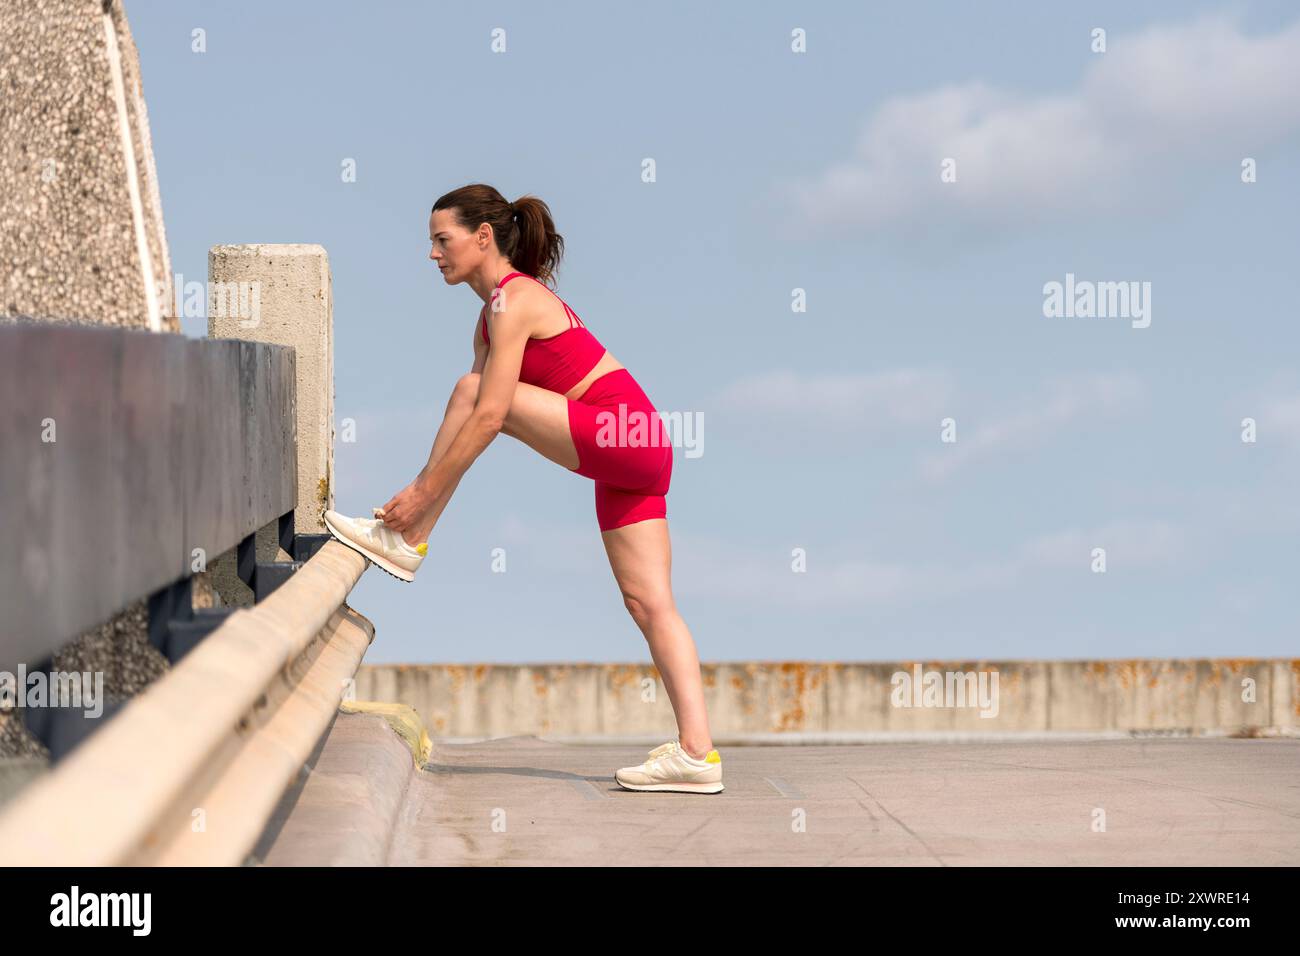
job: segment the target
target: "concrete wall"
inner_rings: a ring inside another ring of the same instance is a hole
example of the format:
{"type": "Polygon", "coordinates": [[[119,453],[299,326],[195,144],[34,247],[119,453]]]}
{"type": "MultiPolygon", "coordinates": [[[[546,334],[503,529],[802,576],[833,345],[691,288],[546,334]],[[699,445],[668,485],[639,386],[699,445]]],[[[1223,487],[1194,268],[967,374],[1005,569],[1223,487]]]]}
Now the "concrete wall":
{"type": "MultiPolygon", "coordinates": [[[[1138,660],[963,662],[750,662],[702,664],[710,727],[715,741],[775,734],[846,735],[897,732],[1013,733],[1038,732],[1160,732],[1256,734],[1295,733],[1300,726],[1300,660],[1293,659],[1138,660]],[[987,698],[958,699],[956,688],[977,687],[964,676],[983,681],[987,698]]],[[[421,713],[431,736],[451,738],[536,734],[558,737],[627,736],[672,738],[677,731],[670,701],[654,666],[629,664],[439,665],[363,665],[357,676],[357,698],[408,704],[421,713]]]]}
{"type": "MultiPolygon", "coordinates": [[[[292,346],[296,353],[297,500],[295,506],[295,534],[325,534],[322,512],[333,508],[334,381],[332,323],[332,279],[326,249],[315,244],[242,244],[213,246],[209,252],[208,335],[215,339],[236,339],[292,346]]],[[[252,591],[236,576],[234,552],[221,556],[211,567],[212,584],[225,605],[249,606],[253,603],[252,591]]],[[[257,531],[256,550],[260,561],[292,560],[278,545],[278,524],[273,520],[257,531]]]]}
{"type": "MultiPolygon", "coordinates": [[[[29,0],[0,3],[0,216],[0,321],[39,321],[117,326],[163,332],[180,332],[173,304],[171,271],[138,58],[121,0],[29,0]]],[[[147,641],[147,603],[142,599],[76,639],[53,659],[57,671],[103,672],[105,695],[114,701],[133,697],[167,671],[167,661],[147,641]]],[[[0,713],[0,756],[44,756],[45,748],[29,734],[16,714],[0,713]]],[[[195,607],[212,606],[216,599],[204,575],[195,580],[195,607]]]]}
{"type": "Polygon", "coordinates": [[[0,171],[0,259],[5,265],[0,293],[0,315],[179,332],[172,293],[170,264],[137,54],[121,0],[11,0],[0,5],[0,171]]]}

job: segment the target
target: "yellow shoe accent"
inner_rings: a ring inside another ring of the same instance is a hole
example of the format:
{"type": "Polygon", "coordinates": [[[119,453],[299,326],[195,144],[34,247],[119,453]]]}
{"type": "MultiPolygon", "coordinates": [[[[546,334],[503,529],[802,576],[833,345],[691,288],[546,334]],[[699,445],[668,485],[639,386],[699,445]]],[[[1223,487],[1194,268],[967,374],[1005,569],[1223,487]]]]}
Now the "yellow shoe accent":
{"type": "Polygon", "coordinates": [[[401,535],[384,525],[382,519],[352,518],[328,509],[321,515],[325,525],[334,538],[383,570],[404,582],[411,582],[424,559],[424,552],[417,550],[404,542],[401,535]]]}
{"type": "Polygon", "coordinates": [[[421,542],[415,549],[422,557],[427,555],[428,546],[427,542],[421,542]]]}
{"type": "Polygon", "coordinates": [[[724,791],[721,775],[721,759],[716,750],[710,750],[702,762],[693,758],[681,747],[679,740],[674,740],[653,749],[641,765],[621,768],[615,774],[615,781],[625,790],[716,794],[724,791]]]}

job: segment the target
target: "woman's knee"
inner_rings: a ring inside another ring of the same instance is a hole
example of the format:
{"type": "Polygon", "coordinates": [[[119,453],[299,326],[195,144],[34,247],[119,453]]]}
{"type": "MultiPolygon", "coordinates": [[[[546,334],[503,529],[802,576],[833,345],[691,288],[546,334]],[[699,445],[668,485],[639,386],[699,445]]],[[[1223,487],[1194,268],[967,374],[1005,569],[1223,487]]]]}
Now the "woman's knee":
{"type": "Polygon", "coordinates": [[[451,397],[451,404],[462,404],[467,403],[472,406],[476,404],[481,381],[481,374],[476,372],[468,372],[461,376],[455,384],[451,397]]]}
{"type": "Polygon", "coordinates": [[[651,592],[634,593],[625,591],[623,595],[625,607],[639,628],[646,629],[677,612],[670,593],[658,594],[651,592]]]}

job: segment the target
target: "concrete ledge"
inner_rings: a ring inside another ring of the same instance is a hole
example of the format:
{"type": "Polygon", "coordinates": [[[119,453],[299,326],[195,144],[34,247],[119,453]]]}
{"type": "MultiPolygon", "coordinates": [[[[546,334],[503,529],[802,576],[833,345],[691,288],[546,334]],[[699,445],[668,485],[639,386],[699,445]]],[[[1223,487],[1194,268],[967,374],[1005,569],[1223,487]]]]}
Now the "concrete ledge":
{"type": "Polygon", "coordinates": [[[276,803],[331,720],[373,634],[373,625],[343,602],[368,564],[363,557],[331,541],[287,582],[253,610],[235,612],[230,619],[51,772],[18,795],[0,816],[0,865],[238,864],[246,858],[276,803]]]}
{"type": "Polygon", "coordinates": [[[394,715],[340,711],[306,774],[280,801],[252,852],[252,863],[269,866],[385,866],[412,776],[417,773],[408,740],[389,718],[394,715]]]}
{"type": "Polygon", "coordinates": [[[410,751],[415,767],[421,767],[429,760],[432,749],[432,743],[425,729],[423,721],[414,709],[405,704],[374,701],[345,701],[340,706],[340,710],[346,713],[373,714],[382,717],[407,747],[410,751]]]}
{"type": "MultiPolygon", "coordinates": [[[[1053,738],[1062,732],[1123,737],[1140,733],[1199,736],[1286,736],[1300,731],[1300,659],[1213,659],[839,662],[791,661],[704,662],[701,668],[712,736],[720,743],[746,739],[772,743],[790,735],[820,734],[830,741],[843,734],[947,734],[952,739],[994,738],[1007,734],[1037,733],[1053,738]],[[964,681],[967,689],[983,681],[993,707],[955,693],[964,681]]],[[[484,664],[382,664],[363,666],[357,674],[357,696],[411,705],[423,716],[434,739],[487,739],[522,734],[546,735],[554,739],[629,737],[662,743],[677,733],[671,702],[654,665],[565,663],[484,664]]]]}

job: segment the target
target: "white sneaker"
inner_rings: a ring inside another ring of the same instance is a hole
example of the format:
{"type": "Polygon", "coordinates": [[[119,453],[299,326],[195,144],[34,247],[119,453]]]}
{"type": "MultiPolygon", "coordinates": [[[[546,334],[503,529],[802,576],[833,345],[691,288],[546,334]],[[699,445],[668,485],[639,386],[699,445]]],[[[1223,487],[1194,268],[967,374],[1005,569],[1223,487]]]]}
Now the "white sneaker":
{"type": "MultiPolygon", "coordinates": [[[[371,519],[351,518],[328,509],[323,516],[327,528],[337,540],[361,554],[382,569],[402,581],[411,583],[427,552],[427,541],[415,547],[408,545],[399,533],[387,527],[379,517],[371,519]]],[[[375,515],[379,514],[381,509],[375,508],[375,515]]]]}
{"type": "Polygon", "coordinates": [[[618,784],[626,789],[640,791],[665,791],[707,793],[723,792],[721,759],[717,749],[711,750],[702,761],[692,757],[674,740],[649,751],[649,758],[641,765],[619,769],[614,776],[618,784]]]}

